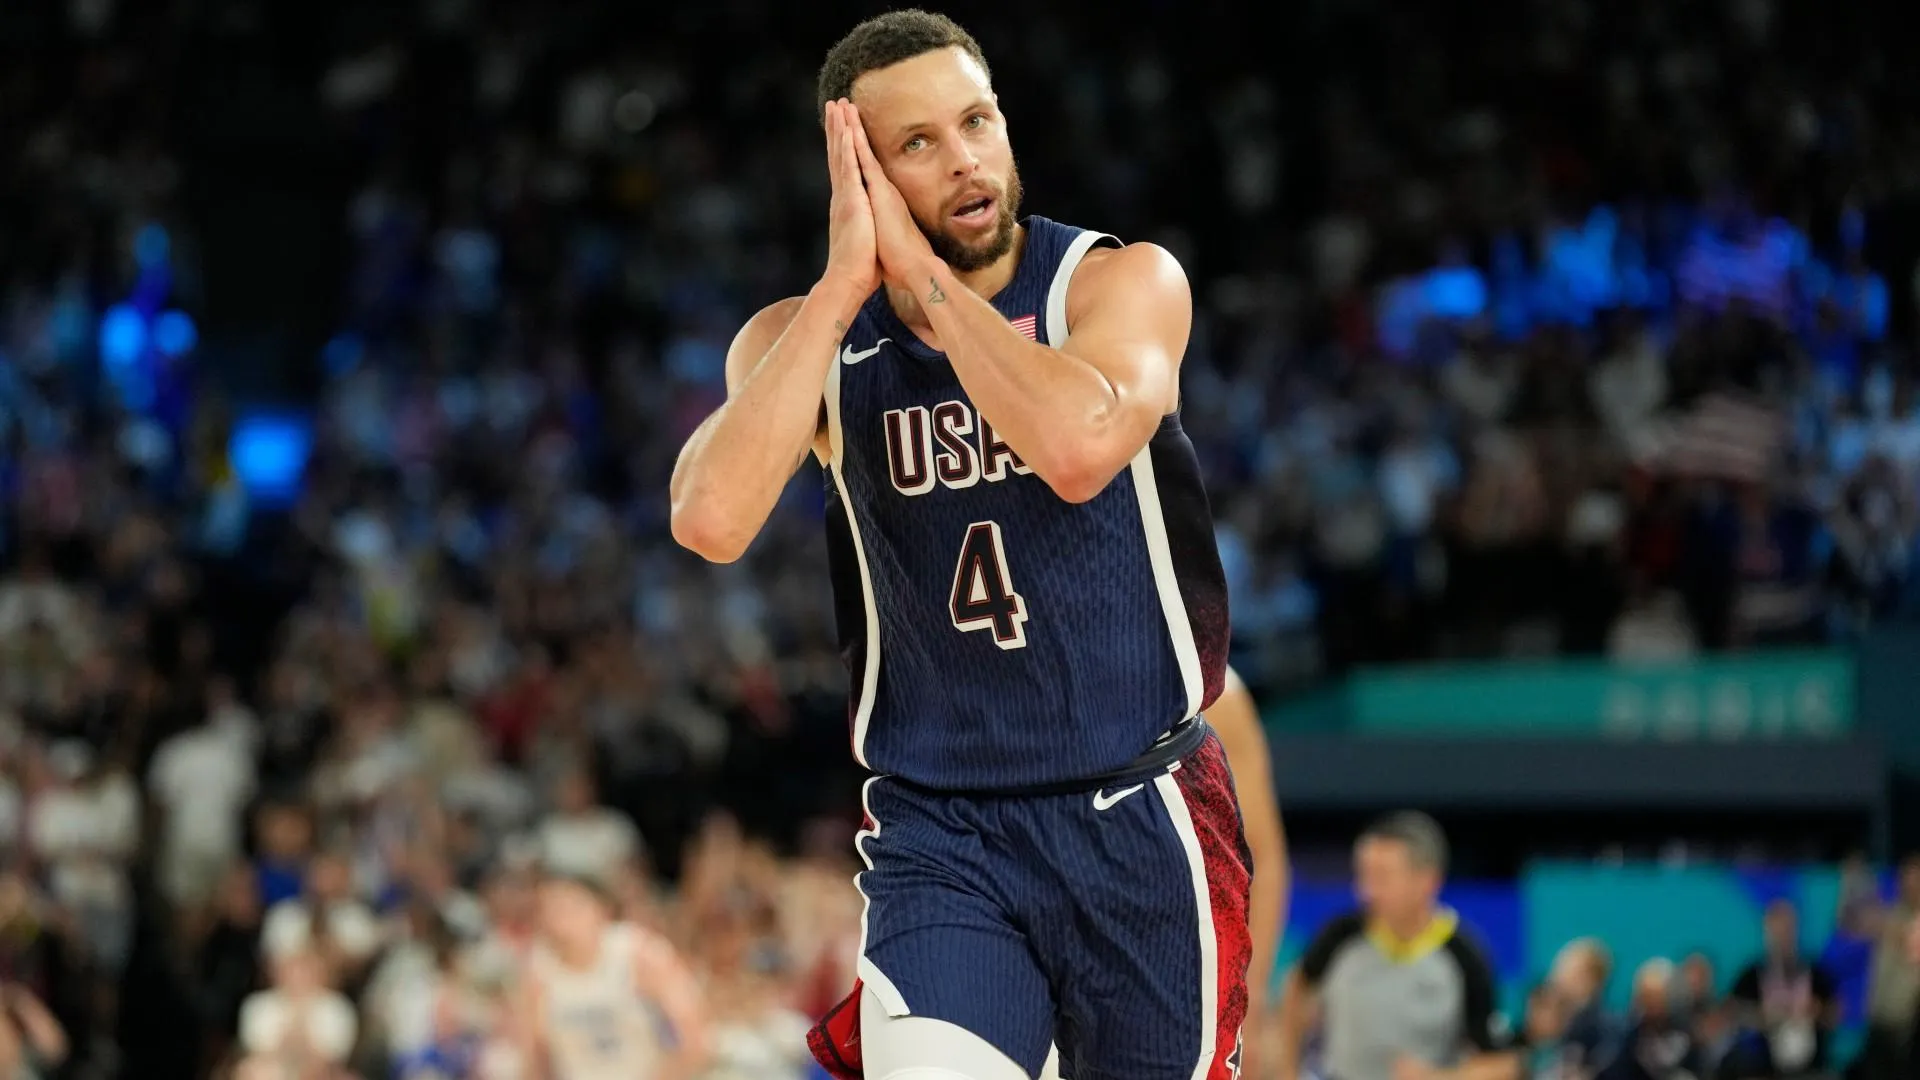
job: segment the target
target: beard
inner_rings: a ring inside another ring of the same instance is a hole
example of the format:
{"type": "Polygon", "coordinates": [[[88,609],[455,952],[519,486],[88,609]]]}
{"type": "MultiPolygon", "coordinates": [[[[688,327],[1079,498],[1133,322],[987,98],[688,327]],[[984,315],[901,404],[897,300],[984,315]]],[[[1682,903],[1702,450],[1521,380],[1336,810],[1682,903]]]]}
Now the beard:
{"type": "Polygon", "coordinates": [[[994,231],[983,241],[969,244],[946,232],[944,226],[932,229],[915,215],[915,222],[927,240],[934,254],[957,273],[978,271],[994,264],[1012,250],[1019,208],[1023,192],[1016,164],[1010,171],[1005,187],[994,195],[996,221],[994,231]]]}

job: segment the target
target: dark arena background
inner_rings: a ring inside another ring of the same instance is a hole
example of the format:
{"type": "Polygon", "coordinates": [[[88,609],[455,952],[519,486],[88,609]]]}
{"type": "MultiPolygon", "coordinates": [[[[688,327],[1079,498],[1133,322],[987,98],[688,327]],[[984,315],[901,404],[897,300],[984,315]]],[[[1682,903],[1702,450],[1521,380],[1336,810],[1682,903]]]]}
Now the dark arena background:
{"type": "MultiPolygon", "coordinates": [[[[722,356],[747,314],[809,286],[824,263],[828,186],[812,80],[826,48],[877,5],[577,0],[0,0],[0,1000],[0,1076],[485,1077],[513,1003],[502,948],[525,928],[524,868],[562,846],[621,867],[619,902],[683,949],[735,1047],[709,1078],[816,1078],[800,1034],[851,982],[859,796],[825,564],[820,473],[807,465],[745,560],[711,567],[671,542],[665,490],[680,443],[724,395],[722,356]],[[287,1043],[293,1000],[327,1006],[323,1035],[287,1043]],[[288,957],[327,956],[321,984],[288,957]]],[[[1601,1008],[1625,1025],[1647,1016],[1666,959],[1689,970],[1690,1075],[1731,1075],[1709,1049],[1768,1040],[1771,1012],[1722,1005],[1740,970],[1763,956],[1762,913],[1791,904],[1804,957],[1835,985],[1815,1073],[1895,1077],[1920,1004],[1919,872],[1901,889],[1901,860],[1920,849],[1920,89],[1901,5],[1849,0],[1328,0],[1269,4],[1040,0],[949,9],[985,47],[1033,212],[1169,247],[1195,287],[1183,414],[1205,470],[1231,595],[1234,663],[1261,702],[1295,871],[1281,968],[1351,898],[1350,845],[1368,819],[1402,807],[1433,813],[1454,847],[1447,898],[1494,958],[1505,1022],[1517,1031],[1562,946],[1592,936],[1612,954],[1601,1008]]],[[[1248,1080],[1281,1076],[1249,1037],[1248,1080]]]]}

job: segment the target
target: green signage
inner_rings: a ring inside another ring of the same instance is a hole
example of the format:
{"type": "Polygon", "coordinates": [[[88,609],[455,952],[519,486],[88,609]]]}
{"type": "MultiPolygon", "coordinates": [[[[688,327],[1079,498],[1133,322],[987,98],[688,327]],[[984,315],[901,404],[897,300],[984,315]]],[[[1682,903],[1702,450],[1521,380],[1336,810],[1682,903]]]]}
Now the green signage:
{"type": "Polygon", "coordinates": [[[1346,686],[1349,729],[1361,733],[1407,735],[1525,735],[1680,741],[1731,741],[1836,738],[1852,730],[1855,712],[1855,668],[1848,654],[1826,650],[1783,650],[1670,664],[1618,664],[1596,661],[1447,664],[1364,671],[1346,686]]]}

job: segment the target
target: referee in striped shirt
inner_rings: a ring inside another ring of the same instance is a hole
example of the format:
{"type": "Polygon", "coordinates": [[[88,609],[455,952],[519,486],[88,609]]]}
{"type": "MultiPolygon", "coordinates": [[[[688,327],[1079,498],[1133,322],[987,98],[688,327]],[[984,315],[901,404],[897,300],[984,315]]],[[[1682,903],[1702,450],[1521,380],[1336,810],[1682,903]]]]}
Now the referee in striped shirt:
{"type": "Polygon", "coordinates": [[[1280,1080],[1299,1080],[1303,1042],[1316,1004],[1322,1033],[1324,1080],[1518,1080],[1522,1056],[1507,1049],[1493,1031],[1494,978],[1483,951],[1461,932],[1457,915],[1437,902],[1447,857],[1445,836],[1431,817],[1404,811],[1370,826],[1355,847],[1355,871],[1361,908],[1324,926],[1286,982],[1280,1020],[1284,1042],[1280,1080]]]}

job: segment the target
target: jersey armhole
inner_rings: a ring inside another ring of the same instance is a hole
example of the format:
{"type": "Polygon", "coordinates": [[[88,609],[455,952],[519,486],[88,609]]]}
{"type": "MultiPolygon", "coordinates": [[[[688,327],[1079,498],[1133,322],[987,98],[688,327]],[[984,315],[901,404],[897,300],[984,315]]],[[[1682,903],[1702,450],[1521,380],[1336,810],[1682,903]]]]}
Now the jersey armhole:
{"type": "Polygon", "coordinates": [[[809,453],[823,470],[830,467],[832,455],[831,438],[829,427],[830,423],[827,404],[823,395],[820,403],[814,436],[809,446],[809,453]]]}
{"type": "Polygon", "coordinates": [[[1068,244],[1055,271],[1046,296],[1044,316],[1048,347],[1057,349],[1069,337],[1067,310],[1072,278],[1089,250],[1096,246],[1116,248],[1123,246],[1117,238],[1112,235],[1085,229],[1075,236],[1068,244]]]}

